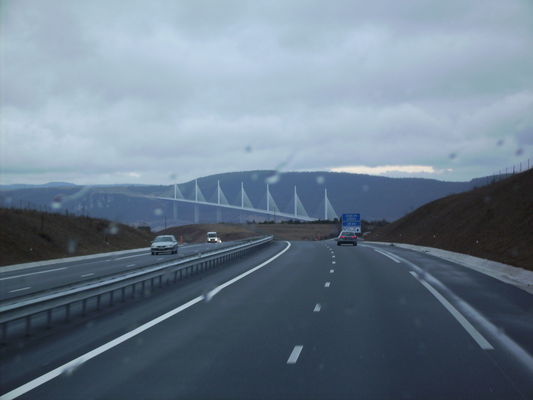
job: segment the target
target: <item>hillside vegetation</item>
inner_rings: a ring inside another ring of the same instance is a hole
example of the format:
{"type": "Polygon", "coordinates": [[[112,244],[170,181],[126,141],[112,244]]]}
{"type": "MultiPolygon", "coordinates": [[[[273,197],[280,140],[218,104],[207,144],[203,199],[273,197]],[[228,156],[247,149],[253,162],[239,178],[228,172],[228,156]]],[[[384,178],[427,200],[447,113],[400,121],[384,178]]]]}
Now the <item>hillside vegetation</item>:
{"type": "Polygon", "coordinates": [[[374,232],[367,238],[370,240],[406,243],[434,247],[458,252],[489,259],[533,270],[533,169],[492,184],[463,193],[449,196],[429,203],[410,213],[397,221],[374,232]]]}
{"type": "Polygon", "coordinates": [[[100,219],[72,216],[29,210],[0,208],[0,265],[5,265],[49,259],[136,248],[148,247],[154,234],[128,226],[100,219]]]}

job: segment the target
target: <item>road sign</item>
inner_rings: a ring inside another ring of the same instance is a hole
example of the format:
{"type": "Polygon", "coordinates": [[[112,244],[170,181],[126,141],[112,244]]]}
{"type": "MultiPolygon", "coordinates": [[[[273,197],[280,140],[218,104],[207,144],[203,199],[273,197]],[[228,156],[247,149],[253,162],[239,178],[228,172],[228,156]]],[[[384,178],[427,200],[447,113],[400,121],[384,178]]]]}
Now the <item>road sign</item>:
{"type": "Polygon", "coordinates": [[[358,213],[353,213],[349,214],[342,214],[342,229],[345,230],[350,230],[360,234],[361,230],[361,221],[360,214],[358,213]]]}

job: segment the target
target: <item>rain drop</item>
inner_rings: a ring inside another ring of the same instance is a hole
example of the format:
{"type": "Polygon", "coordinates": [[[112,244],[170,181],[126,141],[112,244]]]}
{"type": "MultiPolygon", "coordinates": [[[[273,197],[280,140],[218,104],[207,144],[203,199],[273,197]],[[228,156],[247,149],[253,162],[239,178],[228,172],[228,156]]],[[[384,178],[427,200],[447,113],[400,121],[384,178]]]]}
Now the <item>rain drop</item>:
{"type": "Polygon", "coordinates": [[[68,241],[67,250],[69,254],[73,254],[75,253],[77,248],[77,244],[75,240],[71,239],[68,241]]]}
{"type": "Polygon", "coordinates": [[[118,234],[119,230],[119,228],[117,224],[112,223],[109,227],[109,234],[114,235],[118,234]]]}
{"type": "Polygon", "coordinates": [[[275,184],[279,182],[280,178],[280,174],[276,172],[275,174],[265,179],[265,182],[268,184],[275,184]]]}

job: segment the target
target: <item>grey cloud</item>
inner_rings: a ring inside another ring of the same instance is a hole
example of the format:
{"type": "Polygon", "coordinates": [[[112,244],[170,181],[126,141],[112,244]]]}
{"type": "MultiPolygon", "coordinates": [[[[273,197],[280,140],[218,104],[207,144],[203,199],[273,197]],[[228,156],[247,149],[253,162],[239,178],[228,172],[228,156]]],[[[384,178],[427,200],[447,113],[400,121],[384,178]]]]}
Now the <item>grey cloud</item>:
{"type": "Polygon", "coordinates": [[[272,168],[290,158],[290,169],[320,169],[346,165],[422,164],[455,169],[452,178],[467,178],[516,160],[516,148],[522,148],[523,157],[530,156],[533,96],[533,42],[532,5],[524,1],[467,1],[345,2],[257,2],[169,1],[143,2],[4,1],[2,15],[1,82],[2,142],[2,167],[4,178],[24,170],[41,171],[43,177],[63,171],[79,180],[128,179],[128,172],[140,171],[147,180],[179,171],[182,177],[239,169],[272,168]],[[505,138],[505,147],[494,144],[505,138]],[[459,154],[452,161],[449,153],[459,154]]]}

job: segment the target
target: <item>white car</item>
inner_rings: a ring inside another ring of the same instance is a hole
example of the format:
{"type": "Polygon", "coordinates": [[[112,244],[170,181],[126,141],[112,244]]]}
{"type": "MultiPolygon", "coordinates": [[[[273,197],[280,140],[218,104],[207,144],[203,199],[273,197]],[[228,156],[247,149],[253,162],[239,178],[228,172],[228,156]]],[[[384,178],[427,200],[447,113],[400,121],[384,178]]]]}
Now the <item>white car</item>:
{"type": "Polygon", "coordinates": [[[156,237],[151,244],[151,254],[154,255],[165,252],[169,252],[172,254],[178,254],[178,243],[176,239],[173,235],[162,235],[156,237]]]}
{"type": "Polygon", "coordinates": [[[207,242],[210,243],[222,243],[221,239],[218,237],[217,232],[208,232],[207,235],[207,242]]]}

